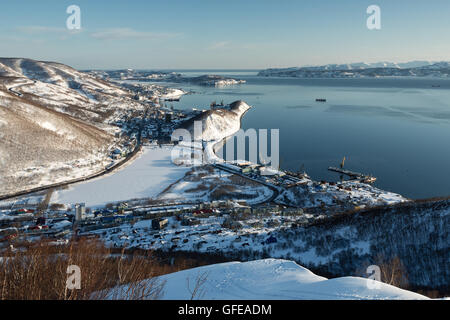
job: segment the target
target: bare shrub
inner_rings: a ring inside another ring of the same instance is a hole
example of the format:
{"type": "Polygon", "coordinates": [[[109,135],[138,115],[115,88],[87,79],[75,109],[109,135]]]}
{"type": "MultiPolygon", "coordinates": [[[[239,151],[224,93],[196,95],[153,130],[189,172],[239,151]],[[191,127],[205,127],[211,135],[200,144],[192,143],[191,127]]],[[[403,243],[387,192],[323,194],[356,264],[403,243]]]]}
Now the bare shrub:
{"type": "Polygon", "coordinates": [[[398,287],[406,289],[408,286],[408,280],[406,268],[402,262],[399,257],[396,256],[391,259],[385,259],[381,257],[378,257],[377,264],[380,268],[381,274],[381,281],[388,284],[398,287]]]}
{"type": "Polygon", "coordinates": [[[198,192],[205,191],[209,190],[209,187],[204,184],[200,184],[195,187],[185,190],[186,193],[194,193],[198,192]]]}
{"type": "Polygon", "coordinates": [[[203,298],[206,292],[206,290],[204,287],[208,277],[208,273],[207,272],[203,272],[196,277],[193,288],[191,290],[190,280],[189,276],[186,280],[187,280],[187,288],[189,292],[191,295],[190,300],[194,300],[197,299],[199,300],[203,298]]]}
{"type": "MultiPolygon", "coordinates": [[[[392,258],[386,258],[381,253],[374,258],[374,264],[380,268],[380,281],[384,283],[392,285],[400,288],[407,289],[408,287],[408,278],[406,269],[399,257],[395,256],[392,258]]],[[[364,277],[368,276],[367,275],[367,267],[372,264],[367,262],[360,268],[356,269],[356,275],[364,277]]]]}
{"type": "Polygon", "coordinates": [[[118,297],[118,286],[127,287],[120,291],[120,299],[156,299],[161,296],[164,283],[154,278],[159,272],[158,266],[151,257],[123,255],[117,256],[111,255],[111,250],[105,247],[103,243],[94,239],[84,239],[62,246],[56,246],[44,241],[32,244],[15,252],[9,250],[2,253],[3,259],[0,260],[0,300],[36,300],[40,299],[55,300],[113,299],[118,297]],[[66,288],[67,275],[67,267],[74,264],[81,269],[81,288],[71,290],[66,288]]]}
{"type": "Polygon", "coordinates": [[[230,198],[234,193],[236,190],[237,189],[233,186],[231,185],[220,185],[211,193],[210,197],[214,200],[218,200],[230,198]]]}

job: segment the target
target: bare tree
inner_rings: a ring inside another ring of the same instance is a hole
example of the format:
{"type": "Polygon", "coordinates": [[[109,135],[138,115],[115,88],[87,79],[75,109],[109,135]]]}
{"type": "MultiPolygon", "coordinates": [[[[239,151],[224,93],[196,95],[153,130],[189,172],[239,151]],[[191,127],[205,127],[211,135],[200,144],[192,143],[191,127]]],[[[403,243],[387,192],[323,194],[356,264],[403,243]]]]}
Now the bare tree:
{"type": "Polygon", "coordinates": [[[190,282],[190,278],[189,277],[185,280],[187,280],[187,287],[190,294],[191,295],[190,300],[195,300],[195,299],[199,300],[203,298],[206,292],[206,290],[204,287],[208,277],[208,273],[207,272],[203,272],[196,277],[193,289],[191,290],[190,282]]]}
{"type": "Polygon", "coordinates": [[[165,283],[158,276],[165,272],[152,257],[132,255],[123,253],[120,257],[116,257],[101,241],[83,239],[63,246],[55,246],[45,241],[21,246],[19,250],[13,251],[8,249],[1,251],[2,258],[0,262],[0,300],[33,300],[44,299],[48,300],[113,299],[157,299],[161,297],[165,283]],[[68,289],[66,284],[67,278],[67,270],[70,265],[78,266],[81,271],[81,289],[68,289]]]}
{"type": "Polygon", "coordinates": [[[383,259],[379,256],[377,265],[378,264],[380,268],[381,274],[381,281],[388,284],[398,287],[403,288],[408,288],[408,279],[406,269],[399,257],[396,256],[391,259],[383,259]]]}

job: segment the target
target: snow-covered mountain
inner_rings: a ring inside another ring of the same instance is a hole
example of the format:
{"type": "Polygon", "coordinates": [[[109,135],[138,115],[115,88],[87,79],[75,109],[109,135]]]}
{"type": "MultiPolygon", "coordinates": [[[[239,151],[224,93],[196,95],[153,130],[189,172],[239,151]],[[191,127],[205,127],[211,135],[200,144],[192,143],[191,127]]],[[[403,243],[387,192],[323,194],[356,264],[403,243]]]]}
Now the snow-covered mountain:
{"type": "MultiPolygon", "coordinates": [[[[162,299],[179,300],[199,299],[244,300],[337,300],[390,299],[409,300],[428,299],[427,297],[383,283],[358,277],[345,277],[330,279],[319,276],[292,261],[276,259],[264,259],[247,262],[233,262],[210,265],[181,271],[162,276],[158,279],[165,282],[162,299]],[[197,280],[202,278],[206,279],[203,285],[199,287],[198,294],[193,296],[192,291],[197,280]]],[[[120,298],[125,298],[127,286],[117,288],[115,294],[120,298]]]]}
{"type": "Polygon", "coordinates": [[[362,62],[358,63],[344,64],[330,64],[318,66],[293,67],[289,68],[272,68],[260,71],[257,75],[262,76],[285,77],[314,78],[348,78],[371,77],[396,76],[439,77],[450,77],[450,66],[448,62],[412,61],[411,62],[399,63],[388,62],[366,63],[362,62]]]}
{"type": "Polygon", "coordinates": [[[119,128],[109,125],[128,110],[142,110],[144,107],[133,99],[131,93],[117,86],[59,63],[38,61],[19,58],[0,58],[0,136],[0,157],[2,161],[0,168],[0,195],[86,175],[97,171],[104,166],[108,155],[108,150],[115,142],[114,132],[119,128]]]}
{"type": "Polygon", "coordinates": [[[236,133],[241,128],[241,118],[250,107],[245,101],[236,101],[227,106],[205,111],[183,123],[180,127],[187,130],[191,133],[191,137],[196,141],[201,141],[205,143],[205,158],[210,162],[221,161],[214,153],[213,150],[214,145],[223,139],[236,133]],[[196,123],[201,125],[198,131],[195,127],[196,123]]]}

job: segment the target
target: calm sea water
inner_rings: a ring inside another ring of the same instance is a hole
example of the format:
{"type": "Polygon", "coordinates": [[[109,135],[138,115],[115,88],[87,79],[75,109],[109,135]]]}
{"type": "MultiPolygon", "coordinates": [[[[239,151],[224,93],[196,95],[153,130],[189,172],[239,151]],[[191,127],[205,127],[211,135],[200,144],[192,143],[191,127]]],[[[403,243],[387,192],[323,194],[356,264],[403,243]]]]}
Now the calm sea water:
{"type": "Polygon", "coordinates": [[[194,91],[194,94],[183,96],[180,102],[173,102],[175,108],[188,109],[194,107],[207,108],[213,100],[227,103],[240,99],[254,107],[244,116],[242,124],[243,129],[280,129],[280,160],[282,168],[292,170],[304,169],[314,180],[338,180],[340,176],[327,170],[328,166],[338,166],[342,158],[346,156],[345,168],[365,173],[370,173],[378,178],[376,185],[383,189],[399,193],[411,198],[421,198],[450,195],[450,80],[432,79],[300,79],[257,77],[255,71],[196,70],[192,71],[177,71],[189,76],[211,73],[246,79],[248,84],[223,88],[208,88],[190,85],[176,84],[172,86],[194,91]],[[327,98],[327,103],[316,103],[315,98],[327,98]]]}

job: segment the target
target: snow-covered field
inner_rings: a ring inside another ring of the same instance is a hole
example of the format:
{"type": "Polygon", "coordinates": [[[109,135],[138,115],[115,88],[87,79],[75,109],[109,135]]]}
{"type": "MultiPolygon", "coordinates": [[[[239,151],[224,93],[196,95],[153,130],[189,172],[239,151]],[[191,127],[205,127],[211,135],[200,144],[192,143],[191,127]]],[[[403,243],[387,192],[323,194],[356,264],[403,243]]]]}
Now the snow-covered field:
{"type": "Polygon", "coordinates": [[[163,299],[176,300],[187,300],[192,298],[191,292],[198,278],[206,277],[206,281],[200,288],[198,297],[194,295],[194,299],[254,300],[297,300],[310,299],[314,300],[375,299],[398,299],[405,300],[428,299],[427,297],[383,283],[358,277],[345,277],[330,279],[319,276],[292,261],[276,259],[266,259],[247,262],[231,262],[212,265],[185,270],[159,277],[165,282],[163,299]]]}
{"type": "Polygon", "coordinates": [[[398,194],[382,190],[377,188],[372,185],[356,181],[345,181],[333,184],[327,183],[320,183],[312,181],[308,181],[308,183],[283,190],[277,198],[276,202],[282,204],[309,208],[316,207],[323,204],[326,206],[335,207],[358,206],[361,208],[368,206],[391,205],[408,201],[408,199],[398,194]]]}
{"type": "Polygon", "coordinates": [[[206,202],[217,200],[225,200],[231,198],[236,201],[245,201],[249,205],[253,205],[264,202],[271,198],[274,193],[268,187],[242,178],[210,166],[198,166],[192,168],[185,177],[160,194],[158,198],[163,200],[176,199],[180,201],[190,201],[194,200],[206,202]]]}
{"type": "Polygon", "coordinates": [[[107,176],[92,180],[88,182],[74,185],[67,190],[61,190],[55,193],[52,202],[57,203],[71,204],[76,203],[86,203],[87,206],[100,206],[110,202],[124,201],[129,199],[151,197],[158,195],[161,191],[172,183],[183,177],[190,168],[174,165],[171,160],[171,147],[145,147],[140,157],[119,171],[107,176]]]}

